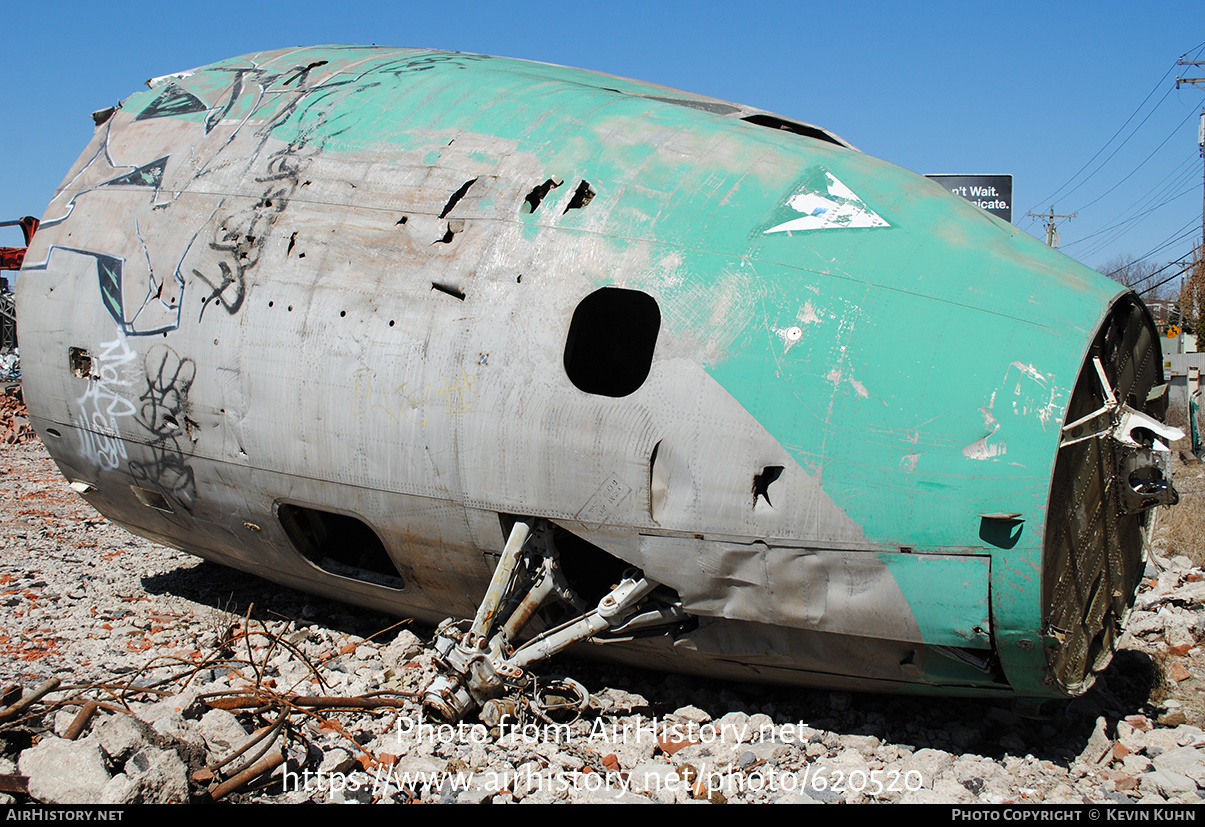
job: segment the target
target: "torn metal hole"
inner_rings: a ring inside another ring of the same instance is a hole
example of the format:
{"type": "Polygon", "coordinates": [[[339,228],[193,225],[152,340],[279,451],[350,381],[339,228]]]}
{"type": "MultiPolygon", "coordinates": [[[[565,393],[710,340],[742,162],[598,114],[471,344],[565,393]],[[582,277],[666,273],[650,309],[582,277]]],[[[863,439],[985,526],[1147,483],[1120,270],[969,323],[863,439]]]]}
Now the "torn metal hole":
{"type": "Polygon", "coordinates": [[[453,219],[448,222],[445,234],[433,243],[451,243],[455,235],[463,230],[464,222],[462,219],[453,219]]]}
{"type": "Polygon", "coordinates": [[[576,210],[584,208],[595,197],[596,193],[587,181],[583,179],[578,186],[565,209],[564,213],[566,214],[571,210],[576,210]]]}
{"type": "Polygon", "coordinates": [[[466,182],[455,192],[451,196],[439,216],[441,219],[445,218],[468,191],[469,189],[478,179],[474,178],[466,182]]]}
{"type": "Polygon", "coordinates": [[[130,488],[141,503],[146,506],[167,513],[174,513],[174,511],[166,498],[161,493],[132,485],[131,484],[130,488]]]}
{"type": "Polygon", "coordinates": [[[770,485],[780,477],[784,470],[784,466],[765,466],[760,474],[754,474],[752,487],[754,498],[754,508],[757,504],[758,497],[764,498],[767,505],[773,507],[768,491],[770,485]]]}
{"type": "Polygon", "coordinates": [[[68,351],[69,359],[69,366],[71,371],[76,377],[83,378],[89,378],[92,373],[92,359],[89,353],[84,349],[76,347],[69,347],[68,351]]]}
{"type": "Polygon", "coordinates": [[[286,257],[292,252],[295,246],[296,241],[298,232],[293,232],[291,235],[286,253],[286,257]]]}
{"type": "Polygon", "coordinates": [[[464,302],[466,295],[462,289],[449,285],[442,284],[437,282],[432,282],[431,289],[436,290],[451,296],[464,302]]]}
{"type": "Polygon", "coordinates": [[[110,119],[117,110],[118,107],[112,106],[91,112],[91,118],[93,119],[96,126],[100,126],[110,119]]]}
{"type": "Polygon", "coordinates": [[[396,222],[395,226],[405,225],[408,221],[408,216],[403,216],[396,222]]]}
{"type": "Polygon", "coordinates": [[[758,114],[745,117],[741,120],[755,125],[788,132],[841,146],[845,145],[825,131],[808,125],[789,121],[766,114],[758,114]]]}
{"type": "MultiPolygon", "coordinates": [[[[555,551],[564,585],[569,589],[560,593],[560,605],[546,604],[540,611],[550,626],[555,626],[574,614],[571,608],[579,610],[588,605],[594,605],[619,583],[630,564],[559,525],[550,523],[551,532],[542,539],[555,551]]],[[[529,521],[534,518],[498,513],[499,521],[504,535],[509,536],[517,520],[529,521]]]]}
{"type": "Polygon", "coordinates": [[[251,251],[255,247],[256,236],[247,235],[244,239],[237,244],[236,250],[240,259],[248,259],[251,251]]]}
{"type": "Polygon", "coordinates": [[[548,179],[543,183],[538,185],[531,190],[526,197],[524,211],[529,214],[534,213],[542,201],[552,189],[559,187],[563,182],[561,178],[553,177],[548,179]]]}

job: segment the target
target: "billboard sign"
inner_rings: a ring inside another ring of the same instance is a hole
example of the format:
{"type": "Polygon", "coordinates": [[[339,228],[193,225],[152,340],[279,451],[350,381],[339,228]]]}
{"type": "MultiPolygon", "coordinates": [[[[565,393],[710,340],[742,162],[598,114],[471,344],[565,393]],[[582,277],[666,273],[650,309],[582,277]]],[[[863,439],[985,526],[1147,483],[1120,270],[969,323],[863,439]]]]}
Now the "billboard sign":
{"type": "Polygon", "coordinates": [[[953,193],[962,197],[1003,220],[1011,223],[1013,175],[975,175],[933,174],[924,176],[941,184],[953,193]]]}

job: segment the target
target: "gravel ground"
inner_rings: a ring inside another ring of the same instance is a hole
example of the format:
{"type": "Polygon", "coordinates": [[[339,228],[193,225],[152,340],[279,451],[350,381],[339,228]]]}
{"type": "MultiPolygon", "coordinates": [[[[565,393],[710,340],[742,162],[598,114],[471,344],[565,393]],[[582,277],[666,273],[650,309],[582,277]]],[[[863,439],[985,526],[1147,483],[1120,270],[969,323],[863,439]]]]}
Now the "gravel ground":
{"type": "Polygon", "coordinates": [[[1093,691],[1071,702],[1028,709],[1001,702],[891,697],[725,684],[560,658],[553,665],[594,692],[593,708],[576,724],[547,725],[535,719],[491,733],[481,728],[423,728],[415,698],[434,674],[429,629],[304,595],[132,536],[101,517],[70,489],[36,440],[0,447],[0,596],[5,612],[0,637],[0,689],[19,684],[27,693],[50,677],[62,684],[23,716],[0,711],[0,774],[25,776],[29,791],[0,801],[131,803],[221,798],[228,801],[695,802],[1197,803],[1205,794],[1205,734],[1201,728],[1205,573],[1182,556],[1150,570],[1121,651],[1093,691]],[[87,698],[102,704],[77,739],[64,737],[87,698]],[[278,765],[247,784],[222,784],[244,764],[278,765]],[[262,728],[277,727],[233,762],[217,766],[262,728]],[[329,697],[359,697],[364,710],[336,711],[329,697]]]}

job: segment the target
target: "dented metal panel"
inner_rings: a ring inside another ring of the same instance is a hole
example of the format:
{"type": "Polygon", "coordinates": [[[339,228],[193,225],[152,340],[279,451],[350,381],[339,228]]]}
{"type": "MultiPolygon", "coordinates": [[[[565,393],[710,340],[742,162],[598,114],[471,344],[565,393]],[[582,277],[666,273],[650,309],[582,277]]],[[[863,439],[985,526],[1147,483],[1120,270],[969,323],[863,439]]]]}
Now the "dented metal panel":
{"type": "MultiPolygon", "coordinates": [[[[1108,349],[1104,369],[1134,412],[1160,417],[1147,392],[1163,378],[1150,320],[1120,288],[917,175],[864,155],[826,131],[722,101],[580,70],[470,54],[358,47],[319,47],[248,55],[157,80],[102,122],[48,207],[18,284],[30,416],[65,475],[104,513],[142,535],[302,588],[433,621],[474,616],[516,519],[540,527],[508,595],[551,594],[539,577],[565,577],[560,605],[527,604],[532,635],[578,616],[613,657],[682,670],[843,687],[1044,696],[1081,692],[1105,661],[1133,592],[1148,496],[1119,493],[1114,408],[1086,440],[1064,449],[1063,425],[1089,412],[1092,357],[1108,349]],[[287,516],[306,515],[315,531],[370,529],[398,571],[401,589],[355,575],[354,554],[317,566],[287,516]],[[631,616],[599,609],[609,586],[632,583],[631,616]]],[[[1147,491],[1162,485],[1153,461],[1128,451],[1147,491]]],[[[1157,451],[1140,427],[1138,451],[1157,451]]],[[[464,634],[492,636],[493,620],[464,634]]]]}

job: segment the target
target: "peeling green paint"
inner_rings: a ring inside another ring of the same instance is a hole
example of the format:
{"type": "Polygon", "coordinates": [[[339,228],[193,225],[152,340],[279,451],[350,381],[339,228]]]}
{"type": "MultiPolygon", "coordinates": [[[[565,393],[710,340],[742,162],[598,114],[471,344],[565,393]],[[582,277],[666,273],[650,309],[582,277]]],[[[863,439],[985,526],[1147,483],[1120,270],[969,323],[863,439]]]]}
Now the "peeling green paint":
{"type": "MultiPolygon", "coordinates": [[[[697,343],[699,363],[821,484],[826,495],[863,529],[871,552],[888,564],[927,638],[938,645],[984,648],[989,614],[1012,688],[1041,695],[1041,651],[1008,644],[1043,623],[1037,593],[1052,466],[1064,415],[1091,336],[1120,288],[919,176],[846,147],[756,126],[697,100],[641,83],[548,65],[451,53],[318,47],[278,57],[233,59],[171,82],[209,104],[210,111],[165,115],[213,125],[250,119],[275,141],[356,157],[387,150],[399,172],[409,163],[437,169],[454,141],[500,141],[531,162],[530,179],[499,181],[480,201],[480,209],[517,225],[526,243],[597,244],[610,258],[582,265],[596,285],[620,284],[657,298],[669,336],[697,343]],[[1024,514],[1024,528],[1012,548],[989,547],[980,536],[981,515],[1002,512],[1024,514]],[[564,180],[533,212],[519,207],[530,190],[552,176],[564,180]],[[301,69],[318,61],[306,90],[323,104],[294,109],[301,69]],[[573,191],[584,180],[597,195],[586,209],[565,211],[573,191]]],[[[128,111],[143,112],[164,93],[161,86],[128,99],[128,111]]],[[[491,150],[475,147],[466,158],[487,168],[498,162],[491,150]]]]}

